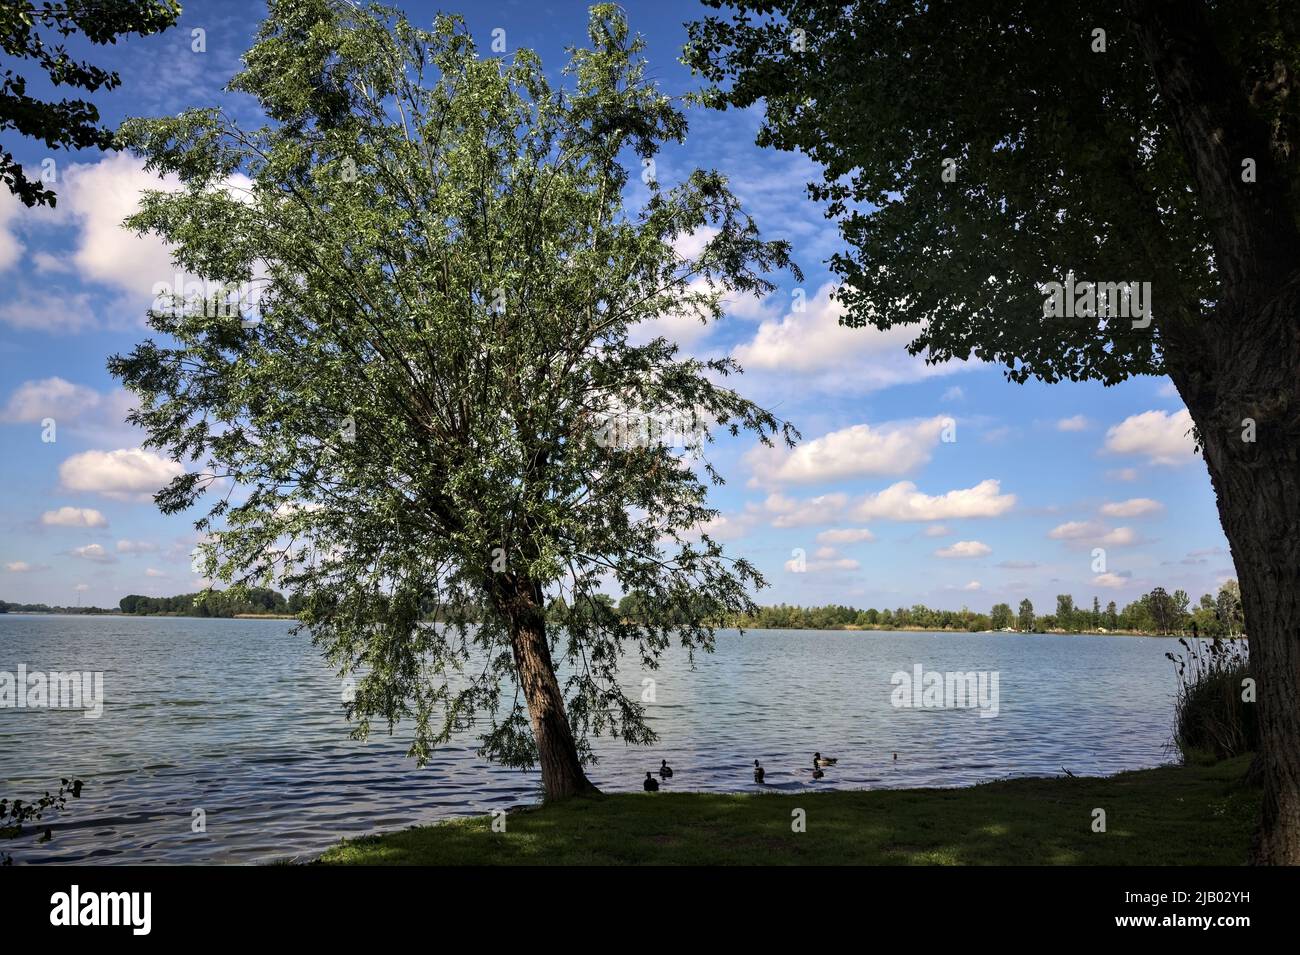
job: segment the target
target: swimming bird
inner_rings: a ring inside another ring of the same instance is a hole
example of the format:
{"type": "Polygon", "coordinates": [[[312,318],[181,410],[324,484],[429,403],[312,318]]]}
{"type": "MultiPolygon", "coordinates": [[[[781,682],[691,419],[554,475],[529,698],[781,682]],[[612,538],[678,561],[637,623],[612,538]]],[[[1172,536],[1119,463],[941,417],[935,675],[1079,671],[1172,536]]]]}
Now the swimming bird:
{"type": "Polygon", "coordinates": [[[814,754],[814,765],[820,767],[834,766],[837,762],[837,758],[823,758],[819,752],[814,754]]]}
{"type": "Polygon", "coordinates": [[[646,777],[643,783],[643,787],[646,792],[655,792],[660,789],[658,781],[654,779],[651,773],[647,771],[646,777]]]}
{"type": "Polygon", "coordinates": [[[823,778],[825,774],[823,770],[817,766],[816,761],[814,761],[814,767],[812,771],[812,778],[815,780],[823,778]]]}
{"type": "Polygon", "coordinates": [[[672,768],[667,765],[666,760],[662,760],[659,774],[663,779],[671,778],[674,774],[672,768]]]}
{"type": "Polygon", "coordinates": [[[760,784],[764,783],[765,771],[757,759],[754,762],[754,769],[753,774],[755,783],[760,784]]]}

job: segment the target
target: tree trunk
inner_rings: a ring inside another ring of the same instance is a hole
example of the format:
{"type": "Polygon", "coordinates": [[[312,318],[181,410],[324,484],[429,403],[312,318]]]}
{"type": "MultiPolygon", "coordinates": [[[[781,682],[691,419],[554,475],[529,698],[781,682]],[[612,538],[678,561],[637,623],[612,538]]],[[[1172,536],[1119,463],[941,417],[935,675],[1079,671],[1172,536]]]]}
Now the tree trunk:
{"type": "Polygon", "coordinates": [[[555,673],[547,639],[541,590],[532,582],[518,575],[503,575],[497,590],[499,602],[509,624],[514,662],[518,681],[527,703],[541,770],[545,800],[552,800],[599,792],[583,772],[574,736],[566,715],[562,691],[555,673]]]}
{"type": "Polygon", "coordinates": [[[1239,65],[1227,61],[1201,0],[1128,0],[1124,3],[1195,182],[1198,200],[1214,249],[1214,265],[1221,286],[1211,315],[1169,312],[1156,316],[1167,367],[1200,433],[1223,527],[1238,572],[1260,719],[1264,799],[1261,821],[1252,850],[1252,862],[1268,864],[1300,864],[1300,527],[1300,269],[1300,234],[1291,210],[1288,175],[1275,164],[1271,127],[1247,99],[1239,65]],[[1257,177],[1242,177],[1242,162],[1248,158],[1257,162],[1257,177]]]}
{"type": "Polygon", "coordinates": [[[1296,527],[1300,512],[1300,320],[1300,280],[1295,279],[1254,316],[1243,316],[1236,334],[1217,338],[1212,360],[1183,372],[1172,370],[1200,432],[1222,523],[1237,567],[1250,650],[1250,674],[1255,679],[1261,740],[1260,766],[1264,788],[1263,812],[1252,850],[1252,861],[1259,864],[1300,864],[1300,536],[1296,527]]]}

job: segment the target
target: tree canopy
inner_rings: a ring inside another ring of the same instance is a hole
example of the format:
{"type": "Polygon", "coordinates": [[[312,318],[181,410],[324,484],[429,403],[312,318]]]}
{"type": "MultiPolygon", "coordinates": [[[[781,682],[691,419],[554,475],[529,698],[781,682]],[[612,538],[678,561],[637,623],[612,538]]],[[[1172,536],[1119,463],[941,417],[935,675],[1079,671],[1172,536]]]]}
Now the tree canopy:
{"type": "Polygon", "coordinates": [[[232,88],[257,98],[269,122],[244,130],[216,108],[126,123],[120,136],[158,172],[179,176],[183,190],[149,194],[130,225],[166,238],[180,267],[222,285],[208,298],[155,307],[148,321],[166,340],[145,342],[109,366],[141,399],[134,421],[177,459],[203,462],[158,495],[165,512],[186,510],[214,487],[224,488],[199,521],[207,577],[284,586],[303,598],[302,620],[340,672],[359,675],[349,711],[363,735],[373,721],[411,720],[414,757],[472,725],[480,730],[482,754],[514,766],[540,763],[549,796],[582,790],[578,759],[590,757],[589,734],[610,733],[639,744],[654,739],[642,706],[618,684],[619,657],[631,653],[651,667],[673,640],[692,649],[711,647],[713,618],[747,610],[761,576],[746,559],[731,560],[708,534],[707,483],[721,481],[706,456],[715,429],[792,442],[794,429],[725,386],[735,364],[684,357],[660,334],[636,344],[634,330],[666,315],[716,319],[725,293],[770,291],[769,271],[792,266],[785,243],[764,241],[719,174],[698,169],[673,185],[658,183],[647,161],[687,131],[683,113],[646,77],[640,43],[614,6],[592,8],[588,47],[573,49],[563,85],[553,85],[530,50],[505,58],[481,56],[460,19],[442,15],[425,31],[391,10],[315,0],[275,0],[232,88]],[[602,612],[569,612],[565,628],[544,628],[547,602],[594,608],[601,581],[644,595],[653,612],[632,623],[602,612]],[[676,424],[683,440],[636,440],[647,417],[676,424]],[[233,286],[252,288],[234,310],[214,305],[233,286]]]}
{"type": "MultiPolygon", "coordinates": [[[[1220,295],[1207,209],[1126,7],[1122,2],[996,0],[961,8],[912,0],[870,0],[837,4],[705,0],[708,6],[734,8],[734,17],[708,17],[692,25],[687,60],[713,84],[706,98],[715,105],[742,108],[763,104],[759,144],[806,153],[823,171],[808,190],[838,222],[847,248],[832,258],[848,325],[916,326],[910,351],[935,361],[974,358],[1001,364],[1010,379],[1121,381],[1134,374],[1163,374],[1162,340],[1169,334],[1193,335],[1220,295]],[[1044,319],[1044,284],[1071,273],[1081,281],[1151,281],[1154,321],[1149,328],[1087,314],[1044,319]]],[[[1300,31],[1300,13],[1293,4],[1253,0],[1240,4],[1209,4],[1210,28],[1239,65],[1272,140],[1233,160],[1238,173],[1249,157],[1258,174],[1288,185],[1300,174],[1300,98],[1289,94],[1300,31]]],[[[1284,184],[1285,215],[1296,216],[1297,196],[1284,184]]]]}

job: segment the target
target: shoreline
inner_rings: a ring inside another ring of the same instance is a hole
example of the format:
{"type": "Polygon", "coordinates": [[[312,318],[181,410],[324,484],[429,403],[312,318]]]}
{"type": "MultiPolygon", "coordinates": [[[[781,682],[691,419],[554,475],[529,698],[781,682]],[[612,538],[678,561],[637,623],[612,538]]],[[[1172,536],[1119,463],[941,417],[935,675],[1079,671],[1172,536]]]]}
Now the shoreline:
{"type": "MultiPolygon", "coordinates": [[[[499,816],[480,814],[347,839],[302,863],[325,865],[467,865],[773,864],[1244,865],[1263,792],[1243,781],[1253,756],[1247,754],[1210,765],[1169,764],[1107,776],[1021,777],[963,787],[783,792],[604,794],[518,808],[499,816]],[[1104,830],[1095,829],[1098,807],[1105,807],[1104,830]]],[[[271,864],[299,864],[297,857],[271,864]]]]}

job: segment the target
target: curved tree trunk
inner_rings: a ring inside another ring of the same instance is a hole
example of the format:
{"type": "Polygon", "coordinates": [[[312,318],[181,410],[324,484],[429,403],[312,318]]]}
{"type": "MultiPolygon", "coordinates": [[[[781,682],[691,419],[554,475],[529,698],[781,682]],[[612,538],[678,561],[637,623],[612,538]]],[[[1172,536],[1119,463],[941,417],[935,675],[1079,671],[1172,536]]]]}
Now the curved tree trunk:
{"type": "Polygon", "coordinates": [[[527,703],[541,770],[545,799],[551,800],[599,792],[584,774],[574,736],[566,715],[562,690],[556,676],[547,640],[543,596],[539,587],[521,575],[506,575],[496,592],[500,606],[509,623],[514,662],[518,681],[527,703]]]}

